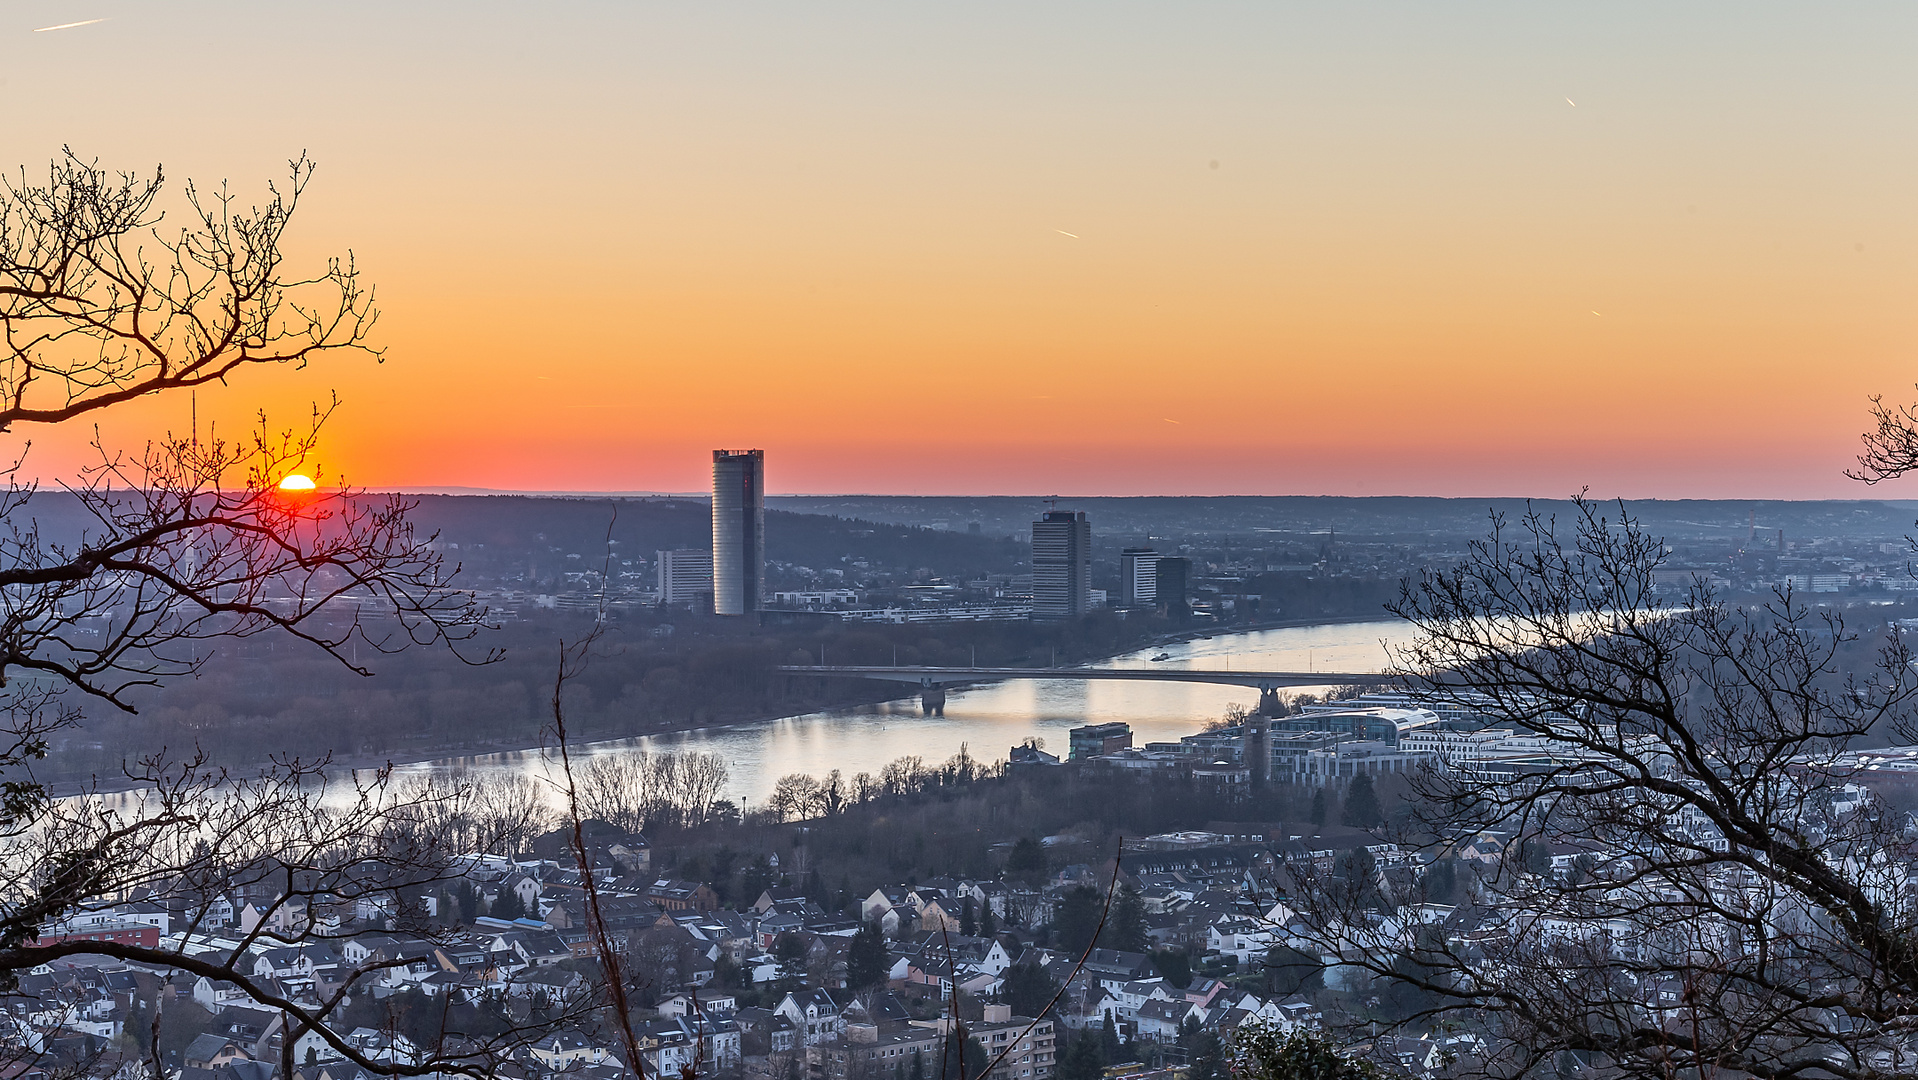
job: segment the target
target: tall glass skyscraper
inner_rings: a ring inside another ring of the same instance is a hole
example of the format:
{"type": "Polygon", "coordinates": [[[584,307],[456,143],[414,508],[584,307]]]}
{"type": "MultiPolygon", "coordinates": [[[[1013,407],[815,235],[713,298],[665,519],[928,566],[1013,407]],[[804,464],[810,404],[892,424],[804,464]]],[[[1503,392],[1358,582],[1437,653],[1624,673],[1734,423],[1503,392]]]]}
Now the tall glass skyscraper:
{"type": "Polygon", "coordinates": [[[744,615],[760,610],[764,576],[764,451],[756,449],[744,451],[714,450],[713,461],[712,527],[714,612],[720,615],[744,615]]]}
{"type": "Polygon", "coordinates": [[[1090,569],[1091,527],[1084,512],[1049,511],[1032,524],[1032,566],[1033,619],[1045,621],[1062,621],[1084,616],[1091,608],[1090,569]]]}

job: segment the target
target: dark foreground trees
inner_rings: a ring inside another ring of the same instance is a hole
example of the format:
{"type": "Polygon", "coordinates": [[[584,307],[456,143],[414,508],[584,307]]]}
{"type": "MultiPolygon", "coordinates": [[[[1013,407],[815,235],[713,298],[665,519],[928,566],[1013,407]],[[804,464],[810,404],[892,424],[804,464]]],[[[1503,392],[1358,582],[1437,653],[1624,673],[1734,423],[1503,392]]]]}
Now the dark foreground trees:
{"type": "MultiPolygon", "coordinates": [[[[161,176],[112,175],[69,155],[31,182],[24,174],[0,186],[0,439],[8,441],[0,470],[0,984],[41,963],[99,955],[228,985],[288,1019],[287,1054],[317,1045],[382,1073],[483,1070],[504,1057],[511,1041],[498,1031],[427,1043],[409,1061],[376,1062],[337,1031],[338,1008],[398,960],[368,958],[338,986],[297,995],[255,975],[249,948],[324,942],[344,920],[373,918],[428,937],[435,932],[423,909],[457,854],[436,824],[461,820],[466,844],[510,822],[487,814],[460,785],[395,794],[384,774],[330,775],[325,762],[281,759],[256,775],[229,776],[189,746],[125,765],[130,796],[55,799],[34,779],[33,764],[87,710],[131,710],[129,691],[195,673],[219,640],[270,632],[295,637],[365,674],[359,660],[412,644],[461,645],[482,620],[408,516],[409,503],[333,487],[280,488],[288,473],[319,474],[312,456],[329,405],[290,431],[262,426],[238,440],[198,430],[162,436],[130,452],[96,442],[93,463],[52,482],[77,497],[80,519],[46,520],[33,477],[45,474],[27,448],[48,425],[90,425],[139,399],[241,378],[257,365],[306,366],[340,353],[372,353],[373,298],[348,256],[299,273],[284,265],[282,242],[313,172],[304,158],[260,207],[189,186],[163,216],[161,176]],[[173,908],[172,933],[155,944],[69,937],[67,921],[82,904],[147,895],[173,908]],[[217,926],[226,897],[255,905],[240,927],[217,926]]],[[[148,1017],[154,1033],[167,1031],[164,995],[148,1017]]]]}
{"type": "Polygon", "coordinates": [[[1569,523],[1532,517],[1498,528],[1458,567],[1408,584],[1396,609],[1422,633],[1397,659],[1409,683],[1480,713],[1493,725],[1537,737],[1540,752],[1526,760],[1426,774],[1417,780],[1429,833],[1451,849],[1490,835],[1507,856],[1470,885],[1456,910],[1383,920],[1376,911],[1420,899],[1416,883],[1380,875],[1384,897],[1364,898],[1328,879],[1306,915],[1325,954],[1415,986],[1408,1026],[1424,1031],[1445,1014],[1489,1022],[1496,1036],[1485,1071],[1501,1075],[1546,1073],[1567,1053],[1629,1076],[1866,1077],[1908,1072],[1918,1052],[1918,904],[1909,823],[1848,783],[1857,764],[1845,751],[1870,739],[1911,741],[1913,655],[1891,627],[1854,628],[1835,613],[1810,611],[1788,592],[1752,607],[1729,606],[1700,582],[1671,596],[1653,587],[1666,553],[1660,540],[1602,506],[1579,502],[1569,523]]]}
{"type": "Polygon", "coordinates": [[[1246,1080],[1377,1080],[1383,1072],[1370,1062],[1346,1056],[1334,1042],[1321,1033],[1295,1030],[1288,1033],[1266,1023],[1254,1021],[1241,1026],[1234,1034],[1229,1049],[1232,1076],[1246,1080]]]}

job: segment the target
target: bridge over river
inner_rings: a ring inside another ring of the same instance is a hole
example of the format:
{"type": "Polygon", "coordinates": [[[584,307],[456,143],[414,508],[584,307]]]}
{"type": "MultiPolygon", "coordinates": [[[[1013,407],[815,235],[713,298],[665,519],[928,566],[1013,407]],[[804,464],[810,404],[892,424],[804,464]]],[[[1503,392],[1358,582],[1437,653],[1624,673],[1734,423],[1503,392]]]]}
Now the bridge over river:
{"type": "Polygon", "coordinates": [[[1188,668],[968,667],[829,665],[784,665],[775,669],[783,673],[821,677],[845,677],[909,683],[920,687],[922,709],[926,715],[943,715],[947,687],[1015,679],[1104,681],[1195,682],[1248,687],[1260,690],[1259,711],[1269,715],[1276,711],[1278,690],[1288,687],[1338,685],[1386,685],[1395,679],[1382,673],[1272,671],[1188,668]]]}

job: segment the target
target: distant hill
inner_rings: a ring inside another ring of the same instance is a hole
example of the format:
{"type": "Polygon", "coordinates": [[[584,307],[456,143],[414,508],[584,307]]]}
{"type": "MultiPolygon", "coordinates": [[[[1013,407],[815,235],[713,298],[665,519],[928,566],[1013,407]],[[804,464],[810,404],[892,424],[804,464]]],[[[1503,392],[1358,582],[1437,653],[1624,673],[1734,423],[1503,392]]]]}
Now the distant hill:
{"type": "MultiPolygon", "coordinates": [[[[704,501],[666,498],[602,499],[519,496],[428,496],[420,496],[414,518],[419,528],[439,532],[444,542],[460,544],[459,558],[481,574],[503,559],[578,555],[580,564],[595,565],[605,552],[609,529],[621,556],[652,558],[658,549],[710,547],[710,509],[704,501]]],[[[1010,572],[1026,559],[1025,543],[942,531],[908,523],[864,521],[787,509],[767,510],[767,559],[819,568],[842,566],[842,560],[862,558],[895,566],[938,568],[940,573],[1010,572]]]]}
{"type": "MultiPolygon", "coordinates": [[[[1341,535],[1385,541],[1428,540],[1442,536],[1475,537],[1484,535],[1492,511],[1516,518],[1530,506],[1564,517],[1572,511],[1570,501],[1472,498],[1298,496],[1059,497],[1057,507],[1085,511],[1092,520],[1095,536],[1129,541],[1142,538],[1241,535],[1269,532],[1303,534],[1335,530],[1341,535]]],[[[1626,509],[1654,531],[1675,538],[1732,538],[1754,521],[1759,530],[1784,529],[1794,539],[1815,536],[1897,540],[1913,530],[1918,502],[1874,500],[1787,501],[1769,500],[1631,500],[1626,509]]],[[[976,521],[985,535],[1028,537],[1030,522],[1047,508],[1047,500],[1016,497],[777,496],[768,503],[794,511],[963,530],[976,521]]]]}

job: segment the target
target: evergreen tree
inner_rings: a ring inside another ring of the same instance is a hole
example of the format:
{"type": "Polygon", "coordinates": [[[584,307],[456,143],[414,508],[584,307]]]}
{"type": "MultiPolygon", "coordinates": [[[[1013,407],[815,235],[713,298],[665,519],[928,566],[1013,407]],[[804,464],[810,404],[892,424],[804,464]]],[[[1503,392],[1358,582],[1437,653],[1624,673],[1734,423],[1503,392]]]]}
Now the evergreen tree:
{"type": "Polygon", "coordinates": [[[471,925],[478,914],[479,902],[477,892],[470,881],[462,880],[457,896],[457,900],[459,908],[459,921],[465,925],[471,925]]]}
{"type": "Polygon", "coordinates": [[[134,1046],[138,1055],[143,1057],[149,1051],[152,1035],[152,1014],[145,1001],[135,996],[123,1022],[123,1035],[134,1046]]]}
{"type": "Polygon", "coordinates": [[[1549,877],[1552,873],[1552,855],[1549,845],[1542,841],[1529,839],[1522,840],[1520,847],[1521,861],[1527,871],[1539,877],[1549,877]]]}
{"type": "Polygon", "coordinates": [[[1004,999],[1015,1015],[1037,1018],[1051,1001],[1057,990],[1057,985],[1051,976],[1038,964],[1028,962],[1015,964],[1004,973],[1004,999]]]}
{"type": "Polygon", "coordinates": [[[1154,951],[1150,957],[1158,974],[1173,988],[1182,990],[1190,984],[1192,977],[1189,954],[1183,949],[1167,948],[1154,951]]]}
{"type": "Polygon", "coordinates": [[[1031,880],[1044,873],[1047,868],[1047,859],[1042,846],[1030,837],[1023,837],[1015,843],[1008,857],[1006,871],[1008,875],[1027,880],[1031,880]]]}
{"type": "Polygon", "coordinates": [[[909,1076],[909,1080],[926,1080],[926,1076],[922,1050],[914,1049],[909,1076]]]}
{"type": "Polygon", "coordinates": [[[1277,944],[1267,951],[1263,966],[1268,992],[1281,998],[1313,991],[1323,987],[1324,963],[1316,957],[1305,954],[1286,944],[1277,944]]]}
{"type": "Polygon", "coordinates": [[[979,934],[985,937],[993,937],[998,931],[998,924],[990,900],[983,907],[981,915],[979,934]]]}
{"type": "Polygon", "coordinates": [[[877,921],[872,921],[865,924],[854,937],[849,947],[847,980],[850,988],[856,991],[865,989],[885,982],[889,967],[886,943],[877,921]]]}
{"type": "Polygon", "coordinates": [[[1218,1036],[1213,1032],[1201,1030],[1193,1035],[1190,1042],[1190,1068],[1186,1080],[1229,1080],[1224,1058],[1224,1048],[1218,1036]]]}
{"type": "Polygon", "coordinates": [[[1111,917],[1103,938],[1107,947],[1134,952],[1147,952],[1150,948],[1150,940],[1147,933],[1143,901],[1136,890],[1126,884],[1113,905],[1111,917]]]}
{"type": "Polygon", "coordinates": [[[1059,947],[1076,955],[1090,944],[1098,930],[1104,907],[1100,894],[1093,888],[1081,885],[1067,892],[1058,906],[1053,925],[1059,947]]]}
{"type": "Polygon", "coordinates": [[[1320,786],[1314,793],[1311,805],[1310,820],[1314,826],[1323,827],[1326,823],[1328,811],[1325,789],[1320,786]]]}
{"type": "Polygon", "coordinates": [[[1082,1031],[1072,1042],[1066,1053],[1061,1056],[1055,1075],[1058,1080],[1100,1080],[1104,1066],[1098,1048],[1098,1038],[1089,1031],[1082,1031]]]}
{"type": "Polygon", "coordinates": [[[948,1080],[980,1080],[990,1059],[984,1047],[976,1038],[966,1037],[962,1043],[956,1032],[943,1041],[940,1075],[948,1080]]]}
{"type": "Polygon", "coordinates": [[[1361,772],[1353,780],[1346,794],[1342,811],[1342,824],[1351,827],[1367,829],[1375,828],[1382,824],[1384,816],[1370,774],[1361,772]]]}
{"type": "Polygon", "coordinates": [[[970,937],[977,935],[977,927],[973,897],[967,896],[963,901],[960,925],[960,932],[963,936],[970,937]]]}
{"type": "Polygon", "coordinates": [[[983,1044],[976,1038],[968,1037],[964,1047],[964,1076],[968,1078],[983,1078],[992,1059],[983,1044]]]}
{"type": "Polygon", "coordinates": [[[1107,1066],[1118,1063],[1121,1059],[1121,1043],[1112,1011],[1106,1011],[1100,1033],[1099,1049],[1102,1061],[1107,1066]]]}
{"type": "Polygon", "coordinates": [[[1376,857],[1365,847],[1356,847],[1347,852],[1336,861],[1334,868],[1335,876],[1343,880],[1348,895],[1367,907],[1382,907],[1387,903],[1380,891],[1379,873],[1376,857]]]}
{"type": "Polygon", "coordinates": [[[509,888],[502,887],[498,891],[488,911],[489,917],[504,920],[512,920],[522,917],[524,913],[523,908],[517,893],[509,888]]]}
{"type": "Polygon", "coordinates": [[[760,853],[741,874],[741,895],[743,904],[756,902],[760,895],[774,883],[774,874],[765,853],[760,853]]]}
{"type": "Polygon", "coordinates": [[[782,978],[796,985],[806,974],[807,943],[799,933],[786,932],[781,934],[775,939],[774,954],[780,962],[780,973],[782,978]]]}

